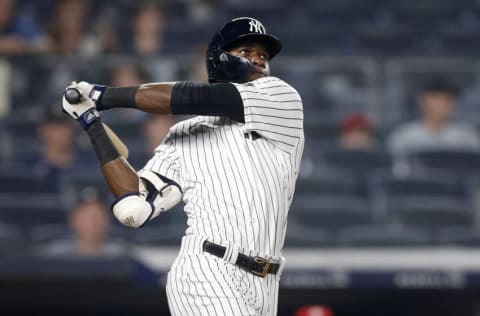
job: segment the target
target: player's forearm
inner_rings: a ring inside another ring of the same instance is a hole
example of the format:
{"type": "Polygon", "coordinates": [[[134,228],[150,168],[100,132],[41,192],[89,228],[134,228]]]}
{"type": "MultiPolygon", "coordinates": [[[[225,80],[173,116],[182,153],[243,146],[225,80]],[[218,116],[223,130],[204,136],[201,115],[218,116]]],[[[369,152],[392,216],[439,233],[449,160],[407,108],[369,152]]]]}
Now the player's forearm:
{"type": "Polygon", "coordinates": [[[112,193],[117,197],[127,193],[138,192],[138,177],[136,173],[125,159],[120,155],[105,131],[100,119],[98,119],[85,128],[89,137],[101,166],[104,177],[112,193]]]}
{"type": "Polygon", "coordinates": [[[97,109],[101,111],[114,108],[135,108],[149,113],[189,115],[223,116],[240,122],[244,122],[244,113],[243,100],[235,86],[229,83],[205,84],[197,84],[187,81],[183,82],[171,82],[146,84],[136,87],[130,87],[118,88],[106,87],[102,95],[97,102],[97,109]]]}
{"type": "Polygon", "coordinates": [[[127,194],[127,193],[138,192],[139,184],[139,180],[137,175],[128,162],[124,158],[120,157],[116,159],[104,164],[101,166],[104,177],[106,181],[111,192],[117,197],[127,194]]]}
{"type": "Polygon", "coordinates": [[[116,108],[136,108],[143,111],[151,113],[167,114],[171,114],[171,102],[172,90],[175,83],[152,83],[139,86],[129,87],[106,87],[101,97],[97,102],[97,108],[101,111],[116,108]]]}
{"type": "Polygon", "coordinates": [[[171,100],[174,83],[156,83],[154,84],[147,84],[140,86],[136,92],[135,97],[135,106],[139,109],[146,112],[153,113],[164,114],[168,114],[172,113],[171,106],[171,100]]]}

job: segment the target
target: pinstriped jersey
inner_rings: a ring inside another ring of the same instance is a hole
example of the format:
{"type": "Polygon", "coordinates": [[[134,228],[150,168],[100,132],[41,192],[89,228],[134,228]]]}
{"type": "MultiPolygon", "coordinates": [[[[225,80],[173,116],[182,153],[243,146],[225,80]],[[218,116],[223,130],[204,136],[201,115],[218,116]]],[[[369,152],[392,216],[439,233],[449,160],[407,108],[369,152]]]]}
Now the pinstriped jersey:
{"type": "Polygon", "coordinates": [[[274,77],[264,77],[251,82],[235,85],[241,96],[244,104],[245,123],[241,123],[222,117],[212,117],[200,116],[178,123],[172,127],[162,143],[156,149],[154,156],[149,160],[144,168],[161,174],[175,181],[181,186],[188,220],[186,234],[206,237],[209,241],[221,244],[235,243],[244,251],[261,255],[277,257],[281,254],[285,236],[288,210],[292,200],[304,144],[302,101],[297,91],[284,81],[274,77]],[[250,137],[252,131],[258,133],[261,137],[250,137]]]}

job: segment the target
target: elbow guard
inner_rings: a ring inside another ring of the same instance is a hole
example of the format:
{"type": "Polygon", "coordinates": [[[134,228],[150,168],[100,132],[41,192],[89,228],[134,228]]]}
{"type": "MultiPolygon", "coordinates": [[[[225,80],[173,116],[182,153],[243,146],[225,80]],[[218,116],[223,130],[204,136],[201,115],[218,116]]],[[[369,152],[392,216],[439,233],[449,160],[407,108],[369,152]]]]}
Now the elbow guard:
{"type": "Polygon", "coordinates": [[[172,208],[182,200],[182,193],[179,187],[176,183],[158,175],[152,171],[146,170],[141,170],[138,174],[140,178],[139,185],[139,192],[125,195],[120,198],[113,204],[112,208],[114,215],[123,225],[136,228],[142,227],[148,221],[156,217],[162,212],[172,208]]]}
{"type": "Polygon", "coordinates": [[[120,198],[113,204],[112,208],[114,216],[118,219],[120,223],[124,225],[129,227],[138,228],[144,225],[151,217],[154,211],[154,206],[138,193],[130,193],[132,194],[125,195],[120,198]]]}

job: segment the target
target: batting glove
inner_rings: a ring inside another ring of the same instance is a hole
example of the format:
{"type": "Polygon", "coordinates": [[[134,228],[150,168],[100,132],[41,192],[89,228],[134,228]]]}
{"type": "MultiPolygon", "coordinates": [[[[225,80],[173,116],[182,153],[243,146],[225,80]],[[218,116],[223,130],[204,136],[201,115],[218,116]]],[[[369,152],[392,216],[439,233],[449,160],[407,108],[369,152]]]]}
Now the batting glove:
{"type": "MultiPolygon", "coordinates": [[[[100,118],[100,116],[96,108],[95,104],[93,100],[85,96],[85,95],[79,84],[74,82],[65,89],[74,88],[79,89],[81,96],[81,102],[74,104],[69,103],[66,99],[64,94],[62,100],[62,109],[73,118],[79,122],[85,130],[91,123],[100,118]]],[[[82,86],[85,87],[85,85],[82,86]]]]}
{"type": "Polygon", "coordinates": [[[90,83],[83,81],[74,84],[75,87],[81,91],[84,96],[86,96],[94,101],[96,105],[100,104],[101,98],[107,87],[103,85],[90,84],[90,83]]]}

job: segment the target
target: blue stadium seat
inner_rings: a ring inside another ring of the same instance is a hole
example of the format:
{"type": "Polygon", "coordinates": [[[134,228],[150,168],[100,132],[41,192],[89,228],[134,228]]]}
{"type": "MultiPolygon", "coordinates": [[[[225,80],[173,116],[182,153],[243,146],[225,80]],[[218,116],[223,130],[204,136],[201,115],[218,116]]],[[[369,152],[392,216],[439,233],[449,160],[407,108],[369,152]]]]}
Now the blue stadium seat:
{"type": "Polygon", "coordinates": [[[6,223],[0,222],[0,257],[6,256],[19,255],[25,255],[29,249],[29,246],[26,239],[24,232],[19,228],[15,225],[10,225],[6,223]]]}
{"type": "MultiPolygon", "coordinates": [[[[478,53],[480,50],[480,46],[479,42],[480,34],[478,21],[466,25],[462,24],[462,20],[458,21],[460,22],[445,23],[443,27],[439,31],[439,35],[445,47],[448,52],[463,51],[468,51],[472,53],[478,53]]],[[[473,19],[477,19],[476,14],[472,12],[473,19]]]]}
{"type": "Polygon", "coordinates": [[[0,207],[0,221],[3,222],[14,225],[17,225],[27,229],[32,226],[40,224],[45,224],[56,223],[58,224],[66,222],[66,215],[65,211],[61,208],[45,207],[41,207],[33,205],[31,206],[12,206],[8,208],[0,207]]]}
{"type": "Polygon", "coordinates": [[[397,176],[390,172],[375,172],[370,175],[368,183],[371,194],[377,196],[385,194],[401,196],[402,195],[436,195],[458,197],[466,197],[467,194],[466,187],[462,181],[453,174],[446,174],[443,170],[429,169],[422,173],[416,172],[406,176],[397,176]]]}
{"type": "Polygon", "coordinates": [[[38,245],[47,243],[51,241],[65,239],[71,236],[71,230],[66,223],[66,218],[63,223],[47,224],[34,225],[30,228],[28,233],[30,241],[34,244],[38,245]]]}
{"type": "Polygon", "coordinates": [[[435,240],[438,245],[450,245],[454,246],[475,247],[480,247],[480,230],[474,226],[470,225],[465,225],[463,226],[456,226],[444,227],[438,230],[435,235],[435,240]]]}
{"type": "Polygon", "coordinates": [[[290,219],[287,225],[287,230],[285,242],[284,246],[288,248],[289,247],[329,247],[333,246],[333,240],[331,232],[327,230],[319,228],[313,228],[309,226],[303,225],[297,223],[290,219]]]}
{"type": "Polygon", "coordinates": [[[63,175],[60,180],[61,193],[65,203],[71,206],[78,201],[79,195],[85,188],[89,187],[96,188],[105,202],[109,203],[114,201],[114,196],[110,192],[108,188],[107,184],[103,176],[100,171],[93,171],[77,170],[75,171],[69,172],[63,175]]]}
{"type": "Polygon", "coordinates": [[[447,173],[443,170],[433,169],[423,169],[406,176],[399,177],[391,173],[376,172],[369,177],[368,185],[375,217],[378,221],[399,223],[408,225],[435,228],[453,223],[464,224],[472,222],[470,191],[462,179],[451,173],[447,173]]]}
{"type": "Polygon", "coordinates": [[[344,168],[360,175],[365,175],[377,169],[388,169],[392,167],[392,157],[386,152],[382,150],[359,150],[337,149],[324,152],[319,156],[317,161],[319,166],[327,169],[332,167],[337,168],[344,168]]]}
{"type": "Polygon", "coordinates": [[[61,198],[58,194],[46,193],[39,193],[35,194],[29,193],[2,193],[0,196],[0,222],[18,226],[24,229],[28,229],[33,226],[43,224],[58,224],[65,223],[66,217],[66,212],[63,206],[63,202],[61,198]]]}
{"type": "Polygon", "coordinates": [[[289,215],[301,224],[314,228],[335,229],[351,225],[368,224],[372,222],[372,218],[368,201],[355,195],[345,194],[296,194],[295,198],[293,201],[289,215]]]}
{"type": "Polygon", "coordinates": [[[6,170],[0,172],[0,193],[44,193],[48,192],[48,188],[45,185],[44,179],[40,177],[36,177],[30,172],[23,170],[22,172],[13,170],[8,171],[6,170]]]}
{"type": "Polygon", "coordinates": [[[20,137],[16,136],[14,141],[15,145],[12,148],[12,156],[9,162],[11,164],[18,164],[16,163],[25,164],[31,164],[35,162],[39,159],[41,151],[41,144],[38,138],[20,137]]]}
{"type": "Polygon", "coordinates": [[[340,123],[335,119],[329,119],[325,120],[316,118],[319,116],[325,116],[325,113],[319,110],[315,111],[308,110],[310,115],[305,117],[304,125],[305,143],[305,154],[316,154],[317,156],[324,151],[335,147],[338,141],[339,129],[340,123]]]}
{"type": "Polygon", "coordinates": [[[24,118],[24,119],[17,118],[2,122],[8,133],[17,137],[33,139],[37,138],[36,134],[38,122],[29,120],[24,118]]]}
{"type": "Polygon", "coordinates": [[[428,231],[417,228],[397,226],[379,225],[369,225],[365,226],[348,227],[337,231],[336,236],[337,245],[341,247],[404,247],[427,246],[431,244],[431,237],[428,231]]]}
{"type": "Polygon", "coordinates": [[[407,52],[418,51],[421,46],[419,46],[424,37],[422,35],[416,28],[403,24],[395,24],[388,27],[379,27],[379,25],[371,24],[367,25],[364,25],[358,28],[355,34],[365,51],[380,55],[402,54],[402,52],[407,52]]]}
{"type": "Polygon", "coordinates": [[[472,224],[474,220],[473,215],[468,202],[464,199],[440,195],[415,195],[411,194],[401,196],[389,195],[385,195],[383,200],[385,209],[385,220],[390,222],[413,226],[435,229],[446,226],[453,225],[465,225],[472,224]]]}
{"type": "Polygon", "coordinates": [[[137,230],[133,236],[134,240],[133,239],[134,243],[141,245],[154,246],[177,246],[180,244],[182,236],[184,235],[186,227],[185,225],[167,225],[162,227],[146,225],[146,226],[141,228],[137,230]]]}
{"type": "Polygon", "coordinates": [[[347,170],[339,170],[331,169],[319,175],[306,178],[299,178],[296,183],[296,194],[304,195],[305,194],[317,195],[328,194],[345,194],[362,196],[365,195],[364,184],[362,180],[347,170]]]}
{"type": "Polygon", "coordinates": [[[430,150],[428,151],[420,152],[409,155],[408,159],[411,165],[423,168],[435,168],[449,170],[453,172],[468,173],[476,171],[480,171],[480,152],[470,151],[439,150],[430,150]]]}

